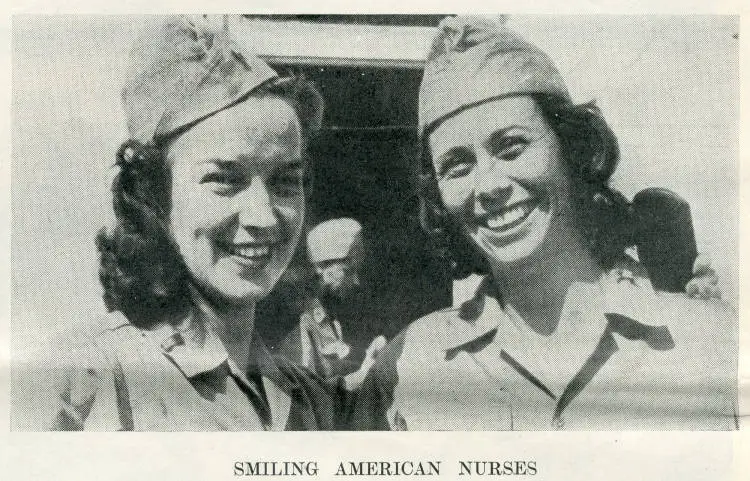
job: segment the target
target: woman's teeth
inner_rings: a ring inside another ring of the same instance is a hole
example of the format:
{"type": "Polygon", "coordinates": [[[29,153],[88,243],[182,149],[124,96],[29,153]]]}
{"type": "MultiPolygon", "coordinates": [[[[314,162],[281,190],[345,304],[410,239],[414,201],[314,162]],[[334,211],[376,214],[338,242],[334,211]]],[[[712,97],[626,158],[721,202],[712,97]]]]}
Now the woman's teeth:
{"type": "Polygon", "coordinates": [[[230,254],[250,258],[254,258],[265,257],[270,254],[270,246],[230,246],[228,250],[230,254]]]}
{"type": "Polygon", "coordinates": [[[521,203],[516,204],[510,208],[504,209],[493,216],[487,219],[487,226],[492,229],[506,229],[519,223],[524,219],[532,212],[534,205],[533,201],[529,200],[521,203]]]}

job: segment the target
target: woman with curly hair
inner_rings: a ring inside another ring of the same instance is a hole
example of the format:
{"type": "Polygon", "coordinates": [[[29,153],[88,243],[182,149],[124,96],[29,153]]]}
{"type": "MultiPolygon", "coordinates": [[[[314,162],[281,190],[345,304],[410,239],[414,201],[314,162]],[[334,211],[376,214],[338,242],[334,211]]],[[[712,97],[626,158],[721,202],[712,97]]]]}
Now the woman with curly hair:
{"type": "Polygon", "coordinates": [[[72,351],[73,362],[59,390],[61,403],[54,429],[117,430],[301,430],[334,428],[335,390],[284,359],[272,358],[254,331],[255,303],[269,294],[294,254],[302,229],[305,209],[306,143],[320,125],[322,102],[316,90],[304,80],[281,77],[263,61],[248,53],[222,29],[216,29],[202,18],[172,17],[149,26],[134,45],[122,95],[131,138],[117,152],[117,173],[112,188],[116,225],[98,234],[97,243],[101,258],[100,277],[109,314],[105,329],[72,351]]]}
{"type": "Polygon", "coordinates": [[[560,74],[546,54],[503,25],[484,18],[456,17],[442,22],[427,61],[419,98],[419,129],[423,144],[421,200],[423,223],[430,233],[444,240],[459,271],[481,270],[486,274],[473,297],[458,307],[439,311],[414,322],[382,352],[364,384],[354,412],[354,429],[467,430],[509,430],[736,429],[736,315],[722,303],[655,291],[641,265],[626,254],[636,231],[628,201],[608,184],[620,158],[617,140],[594,103],[575,105],[560,74]]]}

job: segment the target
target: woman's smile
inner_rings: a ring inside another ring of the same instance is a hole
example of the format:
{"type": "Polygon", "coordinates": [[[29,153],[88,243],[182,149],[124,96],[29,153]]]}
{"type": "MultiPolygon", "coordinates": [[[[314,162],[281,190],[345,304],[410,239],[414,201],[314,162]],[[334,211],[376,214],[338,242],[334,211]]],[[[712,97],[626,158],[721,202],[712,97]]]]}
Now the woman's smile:
{"type": "Polygon", "coordinates": [[[514,203],[514,204],[496,211],[489,213],[483,217],[484,227],[491,230],[496,233],[504,233],[522,225],[536,210],[545,208],[543,200],[538,198],[533,197],[526,200],[514,203]]]}
{"type": "Polygon", "coordinates": [[[507,258],[510,253],[514,256],[518,256],[526,244],[539,238],[534,233],[547,232],[553,216],[549,197],[532,197],[526,200],[514,203],[508,207],[498,211],[494,211],[478,219],[475,232],[468,232],[469,237],[474,239],[475,243],[486,252],[493,252],[498,260],[507,258]]]}
{"type": "Polygon", "coordinates": [[[272,257],[277,248],[278,244],[253,243],[231,244],[217,243],[218,250],[226,254],[235,262],[245,267],[256,268],[261,268],[265,267],[272,257]]]}

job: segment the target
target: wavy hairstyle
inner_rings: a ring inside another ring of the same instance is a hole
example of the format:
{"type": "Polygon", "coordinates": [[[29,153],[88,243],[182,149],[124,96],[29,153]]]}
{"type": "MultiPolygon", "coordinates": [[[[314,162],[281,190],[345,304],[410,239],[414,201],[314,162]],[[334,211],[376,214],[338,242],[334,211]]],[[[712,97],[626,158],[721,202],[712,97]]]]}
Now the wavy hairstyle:
{"type": "MultiPolygon", "coordinates": [[[[609,181],[617,166],[620,155],[617,139],[594,102],[577,105],[565,99],[552,95],[534,93],[533,97],[561,144],[561,151],[572,180],[573,202],[577,207],[577,222],[591,253],[604,268],[610,268],[623,254],[625,249],[635,243],[632,210],[629,202],[621,193],[609,186],[609,181]]],[[[452,221],[442,202],[428,143],[429,134],[440,124],[433,124],[421,138],[421,154],[418,169],[418,193],[420,208],[420,223],[430,237],[433,251],[448,262],[456,278],[463,278],[473,273],[488,273],[489,269],[486,261],[452,221]]]]}
{"type": "MultiPolygon", "coordinates": [[[[171,204],[171,167],[167,159],[167,152],[172,141],[190,129],[181,129],[173,135],[143,144],[131,139],[122,144],[116,155],[116,164],[119,169],[112,184],[113,205],[116,221],[112,229],[102,228],[95,239],[100,256],[99,278],[103,288],[103,298],[108,311],[121,311],[136,327],[147,328],[161,321],[173,322],[183,317],[190,307],[190,274],[168,229],[171,204]]],[[[288,102],[294,109],[300,121],[304,152],[318,128],[319,113],[305,101],[307,95],[319,95],[314,86],[303,78],[288,77],[272,81],[251,94],[247,98],[269,95],[278,97],[288,102]]]]}

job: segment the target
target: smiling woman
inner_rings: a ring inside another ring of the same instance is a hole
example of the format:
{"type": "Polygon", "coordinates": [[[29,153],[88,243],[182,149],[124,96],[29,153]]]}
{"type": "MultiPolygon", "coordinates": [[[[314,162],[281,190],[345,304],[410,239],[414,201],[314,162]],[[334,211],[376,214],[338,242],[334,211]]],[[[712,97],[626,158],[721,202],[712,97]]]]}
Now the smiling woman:
{"type": "Polygon", "coordinates": [[[322,104],[313,86],[295,78],[282,78],[261,60],[247,53],[223,30],[215,28],[201,18],[172,17],[152,24],[135,43],[123,95],[130,137],[117,154],[118,171],[112,187],[116,226],[101,231],[96,241],[101,255],[100,277],[109,314],[103,329],[73,348],[57,389],[59,409],[42,429],[89,430],[234,430],[333,429],[337,390],[284,360],[272,357],[255,333],[255,303],[270,293],[293,256],[302,230],[305,207],[306,142],[320,124],[322,104]]]}
{"type": "Polygon", "coordinates": [[[528,257],[542,245],[545,239],[554,239],[572,246],[584,244],[569,238],[580,233],[571,226],[575,218],[569,177],[560,156],[560,143],[532,98],[525,96],[501,98],[460,113],[444,121],[430,136],[430,147],[434,155],[438,183],[446,208],[468,237],[494,260],[505,263],[514,263],[528,257]],[[473,136],[465,136],[467,127],[475,130],[473,136]]]}
{"type": "Polygon", "coordinates": [[[302,141],[299,123],[292,106],[280,97],[267,96],[250,99],[201,123],[172,142],[167,155],[173,178],[170,231],[193,278],[207,296],[226,302],[241,304],[267,296],[290,261],[300,236],[304,214],[304,166],[302,162],[302,141]]]}
{"type": "Polygon", "coordinates": [[[455,261],[487,273],[472,297],[461,305],[434,313],[414,322],[385,349],[361,389],[352,424],[359,429],[468,430],[573,430],[736,429],[736,314],[725,304],[654,290],[645,269],[625,251],[636,242],[637,230],[629,202],[608,184],[619,160],[619,144],[594,104],[575,105],[559,73],[546,54],[503,25],[488,18],[460,17],[445,19],[434,40],[421,85],[419,123],[424,152],[420,166],[422,219],[431,234],[446,236],[455,261]]]}

